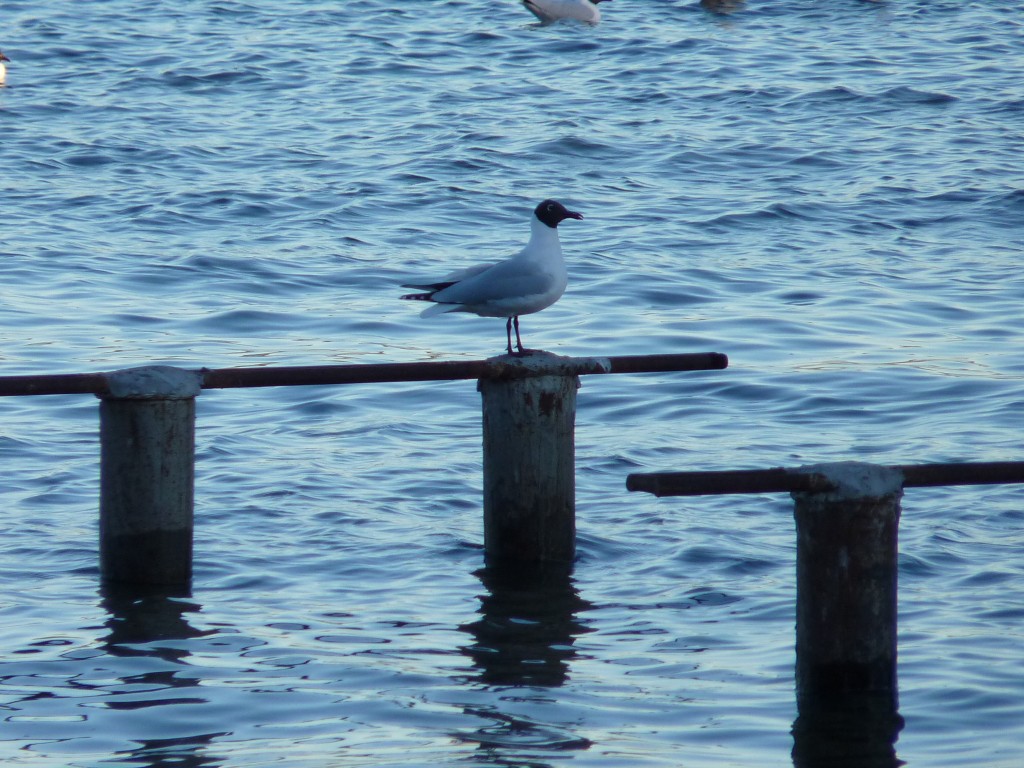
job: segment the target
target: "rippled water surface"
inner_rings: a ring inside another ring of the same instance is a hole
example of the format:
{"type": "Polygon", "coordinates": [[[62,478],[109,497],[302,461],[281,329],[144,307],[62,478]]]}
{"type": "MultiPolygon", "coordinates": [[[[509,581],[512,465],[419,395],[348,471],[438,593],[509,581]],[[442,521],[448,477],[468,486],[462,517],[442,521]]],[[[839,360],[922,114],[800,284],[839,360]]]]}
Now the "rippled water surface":
{"type": "MultiPolygon", "coordinates": [[[[196,576],[188,596],[141,596],[100,588],[97,567],[98,406],[91,396],[0,399],[4,539],[0,545],[0,754],[6,764],[33,766],[756,766],[793,765],[794,549],[791,501],[780,496],[658,499],[624,490],[628,472],[786,466],[847,459],[884,463],[1021,459],[1024,214],[1024,21],[1018,3],[908,0],[759,1],[614,0],[597,28],[568,23],[538,27],[515,0],[69,2],[7,0],[0,7],[0,47],[12,60],[0,95],[1,261],[0,375],[99,371],[150,363],[215,367],[476,359],[502,351],[503,322],[464,315],[422,320],[399,296],[402,279],[504,256],[524,242],[531,207],[549,195],[586,214],[560,227],[571,283],[558,305],[522,320],[527,344],[568,356],[724,351],[728,371],[585,378],[577,418],[578,561],[571,573],[508,574],[482,568],[479,396],[471,382],[209,391],[198,398],[196,576]]],[[[912,766],[1019,766],[1024,748],[1024,510],[1017,486],[907,490],[901,529],[899,758],[912,766]]]]}

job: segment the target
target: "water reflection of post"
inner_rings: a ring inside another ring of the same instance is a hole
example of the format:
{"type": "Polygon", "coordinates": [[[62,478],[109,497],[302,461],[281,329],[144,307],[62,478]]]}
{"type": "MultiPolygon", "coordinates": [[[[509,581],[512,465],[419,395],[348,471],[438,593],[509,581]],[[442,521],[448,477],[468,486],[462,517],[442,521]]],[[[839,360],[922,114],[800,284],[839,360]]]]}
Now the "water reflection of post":
{"type": "MultiPolygon", "coordinates": [[[[104,704],[109,709],[136,709],[205,702],[203,696],[181,697],[182,688],[199,691],[200,678],[183,673],[189,668],[180,664],[190,653],[174,641],[214,634],[191,626],[184,615],[199,611],[199,605],[188,600],[188,591],[181,589],[173,590],[109,583],[103,586],[101,606],[110,614],[104,624],[110,632],[103,640],[104,650],[112,656],[127,657],[152,657],[173,663],[171,668],[143,672],[121,679],[126,684],[145,685],[153,689],[153,698],[126,698],[123,702],[109,697],[104,704]]],[[[139,739],[137,748],[122,754],[124,762],[158,768],[172,764],[181,768],[201,768],[223,764],[222,758],[205,751],[214,740],[227,732],[211,732],[164,739],[139,739]]]]}
{"type": "Polygon", "coordinates": [[[213,632],[194,629],[186,619],[184,614],[199,611],[199,605],[188,600],[189,594],[187,589],[138,586],[115,583],[104,583],[101,588],[101,607],[110,614],[104,624],[111,632],[104,638],[105,650],[113,656],[155,656],[170,661],[177,661],[188,655],[187,651],[167,646],[137,647],[159,640],[174,640],[204,636],[213,632]]]}
{"type": "Polygon", "coordinates": [[[568,661],[577,654],[573,646],[576,637],[592,630],[577,620],[576,613],[590,609],[590,604],[580,598],[571,580],[571,564],[500,564],[491,565],[476,572],[488,592],[481,597],[480,619],[460,628],[474,636],[475,642],[463,650],[480,670],[478,680],[486,684],[511,685],[559,686],[567,680],[568,661]]]}
{"type": "Polygon", "coordinates": [[[800,700],[798,707],[799,714],[793,725],[794,745],[792,755],[794,768],[838,768],[842,766],[861,768],[894,768],[905,764],[896,757],[895,744],[904,721],[898,713],[892,695],[848,694],[842,697],[826,697],[800,700]]]}
{"type": "Polygon", "coordinates": [[[591,609],[591,604],[581,599],[572,581],[570,564],[518,564],[496,563],[476,572],[488,592],[481,597],[480,619],[459,628],[472,635],[474,642],[462,649],[480,672],[472,680],[488,686],[528,689],[495,700],[498,704],[467,706],[467,714],[493,721],[493,725],[458,734],[459,738],[479,744],[480,759],[502,765],[548,765],[541,759],[548,754],[564,755],[566,750],[587,750],[592,742],[574,733],[564,722],[543,723],[544,703],[532,689],[559,687],[569,678],[569,662],[577,655],[574,644],[577,637],[592,630],[578,620],[577,613],[591,609]],[[513,762],[522,759],[529,763],[513,762]]]}

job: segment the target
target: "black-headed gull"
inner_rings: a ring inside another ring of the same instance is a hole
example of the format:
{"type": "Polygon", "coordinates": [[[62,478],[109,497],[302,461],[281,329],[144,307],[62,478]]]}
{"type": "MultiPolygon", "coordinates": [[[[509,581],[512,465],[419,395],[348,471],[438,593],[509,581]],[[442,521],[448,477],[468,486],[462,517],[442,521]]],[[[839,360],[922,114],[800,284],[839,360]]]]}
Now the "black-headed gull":
{"type": "Polygon", "coordinates": [[[0,51],[0,84],[5,83],[6,73],[6,68],[3,63],[11,60],[0,51]]]}
{"type": "Polygon", "coordinates": [[[515,329],[517,351],[522,355],[524,351],[519,332],[519,316],[540,311],[551,305],[561,297],[567,285],[567,275],[557,230],[558,223],[568,218],[583,219],[582,214],[567,210],[560,202],[551,199],[542,201],[535,209],[531,222],[531,236],[526,246],[514,256],[498,263],[478,265],[452,273],[436,281],[406,284],[402,287],[418,289],[425,292],[402,295],[402,299],[434,302],[420,316],[426,317],[449,312],[469,312],[485,317],[508,317],[506,326],[508,354],[513,354],[511,329],[515,329]]]}
{"type": "Polygon", "coordinates": [[[601,14],[598,8],[598,3],[609,0],[523,0],[524,6],[537,17],[542,24],[550,24],[560,19],[573,19],[594,25],[600,22],[601,14]]]}

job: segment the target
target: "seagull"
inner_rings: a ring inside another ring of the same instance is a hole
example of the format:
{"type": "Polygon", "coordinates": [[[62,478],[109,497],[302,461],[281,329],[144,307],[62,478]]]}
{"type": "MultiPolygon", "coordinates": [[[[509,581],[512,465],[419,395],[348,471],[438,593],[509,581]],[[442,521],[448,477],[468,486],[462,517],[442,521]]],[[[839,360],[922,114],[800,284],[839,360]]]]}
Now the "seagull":
{"type": "Polygon", "coordinates": [[[562,296],[567,284],[567,275],[556,226],[565,219],[583,219],[581,214],[567,209],[559,202],[549,199],[537,204],[531,222],[531,235],[528,243],[520,252],[508,259],[497,263],[476,265],[450,274],[439,280],[402,285],[425,292],[402,295],[401,299],[434,302],[421,313],[421,318],[449,312],[470,312],[483,317],[506,317],[507,352],[513,355],[512,332],[514,327],[518,354],[524,353],[519,330],[519,316],[540,311],[555,303],[562,296]]]}
{"type": "Polygon", "coordinates": [[[0,51],[0,84],[5,83],[6,73],[6,68],[3,62],[11,60],[0,51]]]}
{"type": "Polygon", "coordinates": [[[600,22],[601,15],[597,6],[600,2],[609,0],[523,0],[524,6],[537,17],[540,22],[545,25],[550,24],[560,19],[573,19],[595,25],[600,22]]]}

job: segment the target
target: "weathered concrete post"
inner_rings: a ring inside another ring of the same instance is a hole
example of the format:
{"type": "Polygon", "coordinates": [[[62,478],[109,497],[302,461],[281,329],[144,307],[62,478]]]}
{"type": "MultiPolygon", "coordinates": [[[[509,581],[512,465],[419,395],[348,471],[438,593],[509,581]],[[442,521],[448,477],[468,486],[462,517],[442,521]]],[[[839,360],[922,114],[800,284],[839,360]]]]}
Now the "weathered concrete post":
{"type": "Polygon", "coordinates": [[[504,356],[494,359],[509,368],[510,376],[479,379],[478,388],[482,395],[483,417],[483,496],[485,553],[488,558],[529,561],[572,561],[575,551],[575,501],[574,432],[576,401],[579,377],[573,373],[558,373],[560,361],[567,359],[549,353],[535,352],[526,357],[504,356]]]}
{"type": "Polygon", "coordinates": [[[100,416],[101,466],[100,487],[100,560],[102,577],[109,581],[142,584],[186,584],[191,580],[192,558],[194,484],[195,398],[200,392],[201,380],[197,372],[162,366],[150,366],[114,372],[107,375],[107,392],[101,395],[100,416]]]}
{"type": "Polygon", "coordinates": [[[896,669],[897,637],[897,536],[903,478],[900,470],[852,462],[803,467],[796,471],[823,475],[837,487],[833,492],[794,492],[797,535],[796,675],[798,706],[818,706],[821,702],[851,694],[867,694],[890,698],[895,712],[897,692],[896,669]]]}

